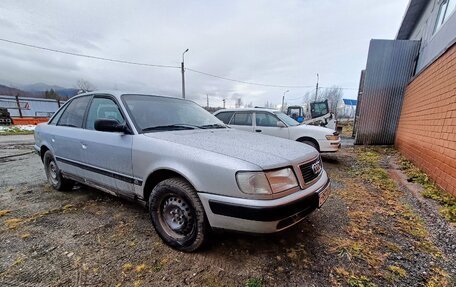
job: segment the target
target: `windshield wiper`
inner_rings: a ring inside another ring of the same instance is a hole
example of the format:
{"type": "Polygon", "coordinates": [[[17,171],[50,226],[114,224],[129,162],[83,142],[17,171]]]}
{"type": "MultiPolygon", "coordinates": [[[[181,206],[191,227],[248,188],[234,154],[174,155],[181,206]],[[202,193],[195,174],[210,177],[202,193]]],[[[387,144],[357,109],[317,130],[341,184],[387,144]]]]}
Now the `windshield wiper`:
{"type": "Polygon", "coordinates": [[[217,124],[211,124],[199,126],[199,128],[206,129],[217,128],[215,129],[220,128],[228,128],[224,125],[219,124],[215,123],[217,124]]]}
{"type": "Polygon", "coordinates": [[[144,128],[142,130],[143,132],[147,131],[151,131],[170,130],[189,130],[197,128],[199,128],[198,126],[186,124],[174,124],[170,125],[165,125],[155,126],[144,128]]]}

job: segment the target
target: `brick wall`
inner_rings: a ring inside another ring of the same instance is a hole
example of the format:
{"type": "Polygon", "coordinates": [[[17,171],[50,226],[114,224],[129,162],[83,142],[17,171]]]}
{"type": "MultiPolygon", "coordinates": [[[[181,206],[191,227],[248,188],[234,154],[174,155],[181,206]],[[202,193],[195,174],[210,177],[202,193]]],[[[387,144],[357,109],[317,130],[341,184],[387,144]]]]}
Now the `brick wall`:
{"type": "Polygon", "coordinates": [[[413,80],[408,86],[406,90],[395,142],[396,146],[402,154],[413,162],[427,173],[440,187],[456,196],[456,45],[454,45],[413,80]]]}

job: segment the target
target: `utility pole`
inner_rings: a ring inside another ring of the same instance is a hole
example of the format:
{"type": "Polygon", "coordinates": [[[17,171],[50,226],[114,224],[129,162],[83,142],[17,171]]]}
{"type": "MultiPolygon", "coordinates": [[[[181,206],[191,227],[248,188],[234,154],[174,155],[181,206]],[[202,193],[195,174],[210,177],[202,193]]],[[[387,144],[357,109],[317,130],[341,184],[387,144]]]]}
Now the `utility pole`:
{"type": "Polygon", "coordinates": [[[208,93],[206,93],[207,99],[207,108],[209,108],[209,100],[208,93]]]}
{"type": "Polygon", "coordinates": [[[317,77],[316,88],[315,101],[317,101],[318,95],[319,81],[319,75],[317,72],[317,77]]]}
{"type": "Polygon", "coordinates": [[[282,99],[281,111],[284,112],[284,103],[285,95],[288,91],[289,93],[289,90],[285,90],[287,91],[284,91],[282,99]]]}
{"type": "Polygon", "coordinates": [[[182,98],[185,99],[185,74],[184,76],[185,72],[184,59],[184,54],[190,50],[188,49],[186,49],[182,54],[181,70],[182,78],[182,98]]]}
{"type": "Polygon", "coordinates": [[[223,109],[225,109],[225,101],[227,100],[223,99],[223,109]]]}

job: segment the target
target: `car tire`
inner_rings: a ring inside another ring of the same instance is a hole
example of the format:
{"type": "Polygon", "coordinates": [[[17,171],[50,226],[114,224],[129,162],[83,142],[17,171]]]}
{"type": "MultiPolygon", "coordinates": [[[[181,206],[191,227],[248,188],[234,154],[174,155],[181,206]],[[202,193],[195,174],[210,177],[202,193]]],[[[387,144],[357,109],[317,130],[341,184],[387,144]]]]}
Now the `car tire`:
{"type": "Polygon", "coordinates": [[[57,165],[54,157],[50,151],[46,151],[43,158],[46,176],[50,185],[57,191],[68,191],[72,189],[74,185],[74,181],[68,179],[64,179],[57,165]]]}
{"type": "Polygon", "coordinates": [[[319,152],[319,148],[318,144],[312,141],[308,140],[304,140],[300,141],[300,142],[308,145],[314,148],[319,152]]]}
{"type": "Polygon", "coordinates": [[[154,227],[158,234],[165,243],[178,250],[186,252],[191,252],[201,248],[207,239],[210,227],[209,227],[203,206],[194,188],[186,181],[180,178],[169,178],[157,184],[153,189],[149,197],[149,211],[151,220],[154,227]]]}

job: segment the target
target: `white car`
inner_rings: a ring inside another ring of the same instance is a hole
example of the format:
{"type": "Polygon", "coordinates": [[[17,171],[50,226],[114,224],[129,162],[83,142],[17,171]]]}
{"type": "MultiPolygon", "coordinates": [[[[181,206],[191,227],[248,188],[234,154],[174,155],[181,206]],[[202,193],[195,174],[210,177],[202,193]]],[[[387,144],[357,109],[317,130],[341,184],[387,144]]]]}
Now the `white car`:
{"type": "Polygon", "coordinates": [[[254,132],[275,136],[301,142],[312,146],[320,152],[337,152],[340,147],[340,138],[338,133],[333,130],[323,127],[308,125],[301,125],[296,121],[280,111],[270,109],[260,108],[246,109],[225,109],[215,112],[214,115],[223,122],[233,128],[245,131],[254,132]]]}

